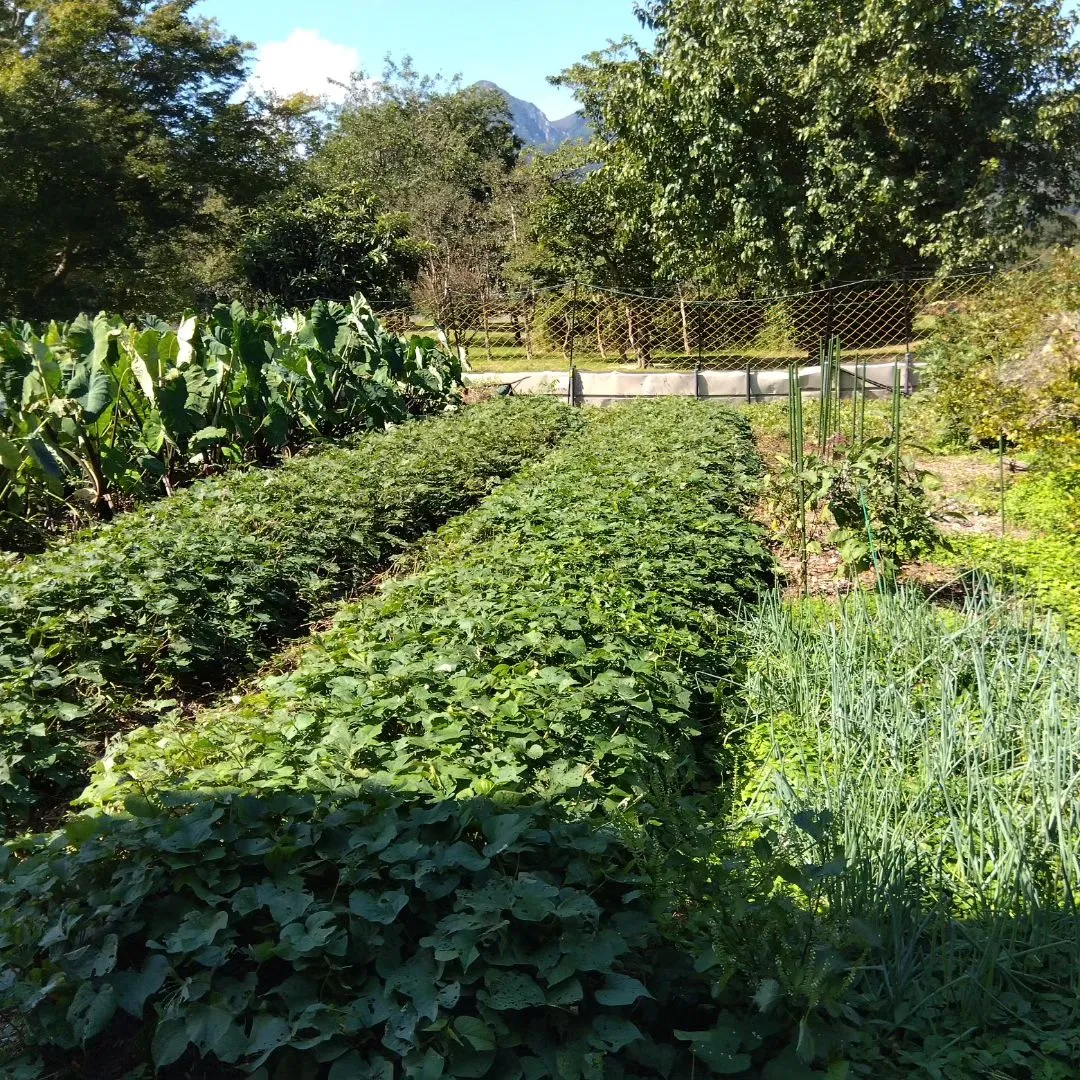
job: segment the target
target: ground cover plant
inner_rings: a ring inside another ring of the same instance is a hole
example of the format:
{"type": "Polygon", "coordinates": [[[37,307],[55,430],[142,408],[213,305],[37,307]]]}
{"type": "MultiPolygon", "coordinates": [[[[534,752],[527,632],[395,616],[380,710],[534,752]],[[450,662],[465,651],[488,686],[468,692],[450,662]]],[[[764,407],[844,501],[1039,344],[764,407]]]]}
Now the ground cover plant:
{"type": "Polygon", "coordinates": [[[346,446],[295,459],[277,469],[249,471],[202,483],[0,570],[0,813],[9,827],[25,819],[42,797],[54,799],[78,784],[89,759],[87,746],[133,721],[158,718],[184,696],[200,695],[264,661],[277,643],[326,611],[328,604],[363,586],[376,570],[422,534],[468,507],[528,460],[543,456],[579,419],[573,411],[552,401],[495,401],[453,415],[408,423],[387,433],[366,435],[346,446]]]}
{"type": "Polygon", "coordinates": [[[1052,612],[1064,629],[1080,642],[1080,537],[1066,533],[1044,533],[1040,531],[1031,536],[975,536],[952,540],[948,549],[935,552],[935,559],[956,574],[975,574],[988,576],[997,586],[1039,610],[1052,612]]]}
{"type": "Polygon", "coordinates": [[[511,1077],[559,1080],[641,1080],[715,1074],[746,1077],[759,1054],[782,1062],[768,1077],[824,1076],[776,1054],[777,1023],[743,1001],[739,1016],[717,1004],[724,974],[708,975],[670,935],[652,907],[640,850],[606,828],[539,806],[504,807],[485,800],[396,800],[381,792],[327,802],[303,796],[194,796],[192,806],[175,799],[167,812],[76,820],[42,852],[9,865],[0,888],[0,1000],[23,1011],[0,1054],[8,1076],[92,1075],[102,1079],[149,1074],[177,1079],[326,1077],[330,1080],[511,1077]]]}
{"type": "Polygon", "coordinates": [[[305,648],[294,672],[266,678],[239,703],[134,736],[112,754],[86,798],[120,814],[73,819],[44,852],[22,846],[0,922],[5,962],[23,974],[8,998],[26,1019],[22,1038],[49,1063],[74,1062],[123,1035],[126,1015],[143,1021],[125,1064],[148,1061],[192,1075],[231,1075],[228,1065],[286,1076],[301,1055],[314,1075],[591,1077],[684,1076],[695,1067],[735,1074],[784,1053],[784,1025],[753,1017],[747,996],[737,1017],[718,1009],[713,990],[729,980],[694,963],[649,905],[640,826],[708,784],[713,767],[703,748],[720,733],[716,705],[736,657],[733,618],[767,581],[770,563],[759,530],[746,519],[761,467],[744,421],[712,405],[674,401],[637,404],[593,416],[539,467],[526,470],[430,542],[420,572],[345,610],[327,635],[305,648]],[[596,826],[621,821],[623,840],[596,826]],[[72,954],[101,959],[71,966],[72,954]]]}
{"type": "Polygon", "coordinates": [[[1073,1077],[1080,1062],[1076,891],[1080,873],[1076,734],[1080,717],[1080,657],[1050,626],[1032,624],[1001,599],[973,595],[961,612],[938,609],[914,591],[853,595],[838,604],[766,602],[752,620],[741,807],[735,814],[748,839],[785,837],[813,850],[815,860],[831,869],[816,882],[817,939],[842,944],[845,960],[829,973],[855,1019],[847,1052],[859,1075],[1002,1076],[1073,1077]]]}
{"type": "Polygon", "coordinates": [[[109,517],[120,506],[172,491],[179,484],[243,461],[267,461],[296,450],[315,439],[381,427],[415,413],[445,409],[460,385],[461,363],[439,334],[400,336],[387,332],[361,296],[346,304],[321,302],[291,315],[220,305],[208,316],[186,315],[176,326],[154,320],[137,325],[104,313],[40,329],[29,323],[0,324],[0,544],[9,548],[40,548],[50,530],[79,517],[109,517]]]}

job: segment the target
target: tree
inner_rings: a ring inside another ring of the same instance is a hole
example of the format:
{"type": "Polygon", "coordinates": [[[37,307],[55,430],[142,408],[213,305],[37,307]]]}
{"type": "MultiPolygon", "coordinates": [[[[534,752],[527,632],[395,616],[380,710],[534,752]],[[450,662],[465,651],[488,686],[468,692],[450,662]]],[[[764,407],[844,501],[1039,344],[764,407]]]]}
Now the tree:
{"type": "Polygon", "coordinates": [[[29,12],[16,11],[10,0],[0,0],[0,214],[5,224],[5,243],[0,253],[0,304],[5,312],[44,316],[70,314],[80,306],[132,302],[129,285],[160,244],[187,231],[206,234],[217,220],[206,211],[214,196],[230,205],[250,205],[286,182],[296,163],[288,111],[233,99],[245,76],[245,45],[220,33],[212,22],[190,16],[195,0],[32,0],[29,12]]]}
{"type": "Polygon", "coordinates": [[[625,290],[648,289],[657,284],[658,268],[655,249],[648,227],[652,188],[632,176],[625,176],[612,167],[596,165],[604,153],[604,146],[566,145],[549,154],[536,156],[524,169],[527,190],[524,233],[513,264],[515,273],[531,281],[551,285],[571,280],[590,285],[625,290]]]}
{"type": "Polygon", "coordinates": [[[359,290],[371,302],[402,299],[404,286],[415,278],[423,259],[423,249],[409,237],[407,223],[401,215],[379,214],[374,197],[361,185],[340,186],[325,191],[306,179],[252,214],[238,251],[238,273],[259,298],[274,299],[291,307],[308,305],[316,299],[346,300],[359,290]]]}
{"type": "Polygon", "coordinates": [[[422,288],[435,297],[452,290],[482,290],[499,283],[515,221],[511,179],[520,152],[503,99],[496,93],[417,75],[407,60],[402,67],[389,63],[381,81],[373,82],[358,73],[322,150],[312,160],[313,173],[326,188],[359,184],[373,194],[379,211],[406,215],[411,238],[423,247],[422,288]]]}
{"type": "Polygon", "coordinates": [[[665,269],[674,276],[703,278],[718,284],[791,285],[1007,261],[1032,240],[1057,209],[1074,203],[1080,180],[1080,51],[1072,38],[1076,20],[1063,16],[1059,0],[652,0],[642,14],[657,36],[652,52],[627,44],[594,56],[566,74],[606,144],[605,160],[622,178],[651,184],[653,225],[665,269]]]}

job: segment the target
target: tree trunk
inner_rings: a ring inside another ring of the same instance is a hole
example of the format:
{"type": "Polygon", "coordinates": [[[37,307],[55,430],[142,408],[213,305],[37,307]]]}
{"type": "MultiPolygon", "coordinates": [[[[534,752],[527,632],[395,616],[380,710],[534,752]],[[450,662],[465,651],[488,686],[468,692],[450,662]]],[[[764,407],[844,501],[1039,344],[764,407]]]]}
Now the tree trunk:
{"type": "Polygon", "coordinates": [[[71,271],[74,259],[79,251],[79,246],[66,245],[58,254],[58,262],[52,271],[40,280],[33,294],[36,299],[48,293],[62,285],[71,271]]]}

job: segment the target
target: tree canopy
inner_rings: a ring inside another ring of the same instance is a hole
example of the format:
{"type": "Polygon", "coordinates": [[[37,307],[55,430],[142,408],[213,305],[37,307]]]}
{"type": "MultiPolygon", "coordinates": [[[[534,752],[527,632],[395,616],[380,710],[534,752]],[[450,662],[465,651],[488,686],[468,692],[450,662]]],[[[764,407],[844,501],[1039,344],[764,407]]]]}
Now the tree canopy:
{"type": "Polygon", "coordinates": [[[340,107],[300,95],[288,101],[254,98],[247,83],[249,47],[196,14],[193,0],[0,0],[0,316],[67,317],[84,308],[171,313],[233,296],[290,303],[362,289],[374,299],[411,296],[436,315],[453,296],[566,281],[632,291],[683,286],[728,293],[1008,263],[1069,225],[1061,212],[1080,203],[1080,44],[1059,0],[643,0],[641,16],[656,38],[649,49],[628,41],[588,57],[557,80],[574,88],[596,135],[592,144],[524,154],[502,95],[390,62],[379,80],[357,72],[340,107]]]}
{"type": "Polygon", "coordinates": [[[362,183],[372,194],[379,211],[402,214],[408,219],[410,236],[424,248],[423,274],[425,287],[437,294],[451,288],[481,289],[498,280],[514,227],[513,176],[521,146],[513,133],[505,101],[496,93],[419,75],[407,60],[401,67],[390,63],[381,80],[373,81],[358,73],[336,118],[331,135],[312,163],[312,171],[327,187],[362,183]]]}
{"type": "Polygon", "coordinates": [[[415,278],[423,259],[423,248],[409,237],[408,222],[401,214],[378,214],[373,195],[361,184],[347,184],[324,190],[308,180],[294,185],[271,203],[252,213],[240,243],[237,260],[239,273],[260,299],[277,301],[291,307],[307,306],[318,299],[344,301],[359,291],[372,302],[403,299],[404,286],[415,278]]]}
{"type": "Polygon", "coordinates": [[[627,45],[595,55],[567,73],[602,138],[604,160],[625,179],[652,185],[652,218],[660,255],[670,274],[722,284],[816,282],[1007,261],[1033,237],[1055,211],[1074,202],[1080,182],[1080,51],[1072,38],[1076,22],[1053,0],[654,0],[642,14],[657,34],[654,51],[627,45]]]}
{"type": "Polygon", "coordinates": [[[138,272],[158,243],[180,231],[213,227],[205,205],[213,194],[241,206],[257,201],[286,181],[294,161],[289,129],[252,103],[233,99],[245,76],[245,45],[191,14],[196,0],[32,0],[27,11],[0,0],[0,214],[5,224],[5,243],[0,251],[0,307],[25,314],[58,314],[123,299],[117,280],[138,272]]]}
{"type": "Polygon", "coordinates": [[[552,153],[536,157],[523,169],[527,186],[526,226],[516,250],[513,269],[527,280],[550,285],[571,280],[586,284],[619,289],[649,288],[656,283],[659,272],[653,240],[648,225],[652,188],[637,178],[597,164],[604,148],[593,145],[565,145],[552,153]]]}

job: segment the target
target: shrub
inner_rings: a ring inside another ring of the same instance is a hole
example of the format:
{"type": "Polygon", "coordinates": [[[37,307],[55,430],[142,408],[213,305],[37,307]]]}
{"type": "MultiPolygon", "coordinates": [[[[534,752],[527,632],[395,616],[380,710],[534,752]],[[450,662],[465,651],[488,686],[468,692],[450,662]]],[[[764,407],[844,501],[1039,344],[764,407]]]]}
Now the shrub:
{"type": "Polygon", "coordinates": [[[170,708],[176,695],[199,695],[265,660],[274,645],[326,610],[328,604],[364,585],[375,570],[416,538],[483,496],[528,459],[541,456],[578,420],[571,410],[549,401],[498,401],[452,416],[407,424],[386,434],[361,437],[354,445],[297,459],[271,471],[253,471],[199,484],[166,501],[146,507],[0,572],[0,770],[0,814],[11,824],[24,818],[40,796],[54,799],[77,783],[87,762],[87,744],[138,718],[142,723],[170,708]]]}
{"type": "Polygon", "coordinates": [[[939,318],[924,352],[935,402],[956,440],[996,445],[1001,437],[1024,448],[1041,449],[1055,447],[1074,453],[1080,448],[1080,357],[1075,316],[1080,310],[1080,250],[1067,250],[1037,268],[1003,275],[984,295],[939,318]]]}

